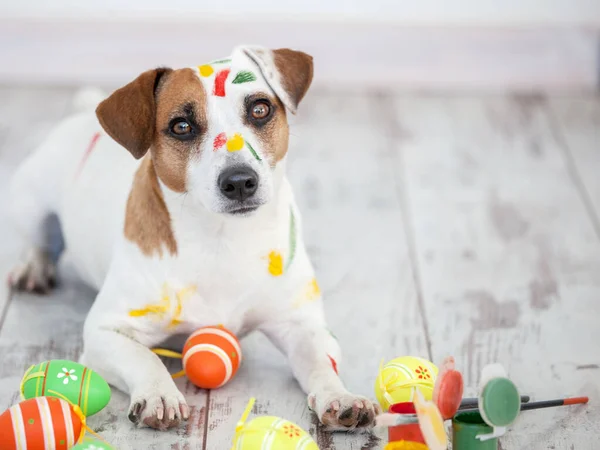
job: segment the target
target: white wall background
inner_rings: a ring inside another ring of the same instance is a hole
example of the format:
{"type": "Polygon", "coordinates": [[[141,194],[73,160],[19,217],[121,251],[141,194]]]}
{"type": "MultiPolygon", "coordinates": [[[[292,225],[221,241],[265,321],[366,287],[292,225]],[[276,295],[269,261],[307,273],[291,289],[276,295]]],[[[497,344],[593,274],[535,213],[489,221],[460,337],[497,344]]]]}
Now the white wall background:
{"type": "Polygon", "coordinates": [[[316,61],[315,84],[344,89],[382,88],[452,90],[594,90],[598,88],[600,63],[600,0],[111,0],[0,0],[0,62],[0,83],[71,84],[109,84],[115,86],[130,80],[142,71],[158,65],[177,67],[194,65],[227,55],[234,46],[247,43],[301,49],[313,55],[316,61]]]}
{"type": "Polygon", "coordinates": [[[316,20],[348,20],[396,22],[406,25],[420,24],[431,25],[582,25],[600,25],[600,0],[295,0],[291,1],[281,0],[176,0],[30,0],[24,1],[0,0],[0,17],[15,18],[133,19],[177,18],[194,19],[215,16],[236,16],[243,20],[279,16],[316,20]]]}

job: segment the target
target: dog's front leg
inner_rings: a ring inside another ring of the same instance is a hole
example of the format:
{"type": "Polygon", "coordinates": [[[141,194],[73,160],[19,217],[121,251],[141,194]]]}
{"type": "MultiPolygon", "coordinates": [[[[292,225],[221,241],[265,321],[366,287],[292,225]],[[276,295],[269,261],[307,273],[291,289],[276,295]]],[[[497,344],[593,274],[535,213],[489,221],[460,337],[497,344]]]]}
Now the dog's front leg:
{"type": "Polygon", "coordinates": [[[379,407],[366,398],[350,393],[344,386],[338,375],[340,360],[340,349],[337,341],[327,329],[323,321],[311,316],[299,316],[263,325],[261,329],[279,349],[287,355],[296,378],[308,396],[309,407],[317,414],[322,423],[335,430],[349,430],[358,427],[373,426],[375,417],[380,411],[379,407]]]}
{"type": "Polygon", "coordinates": [[[80,360],[83,364],[104,376],[109,383],[123,391],[130,394],[131,402],[128,416],[131,421],[141,426],[146,426],[162,430],[177,426],[181,418],[187,420],[190,413],[185,399],[177,387],[162,361],[147,346],[135,339],[135,333],[127,333],[94,324],[86,324],[84,335],[85,350],[80,360]]]}

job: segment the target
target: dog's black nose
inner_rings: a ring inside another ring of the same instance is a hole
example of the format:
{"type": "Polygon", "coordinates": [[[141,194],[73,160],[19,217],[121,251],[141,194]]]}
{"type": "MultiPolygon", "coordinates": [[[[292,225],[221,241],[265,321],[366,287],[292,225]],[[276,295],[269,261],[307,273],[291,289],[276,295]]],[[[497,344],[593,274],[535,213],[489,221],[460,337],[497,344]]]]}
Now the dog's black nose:
{"type": "Polygon", "coordinates": [[[243,201],[254,195],[258,187],[258,176],[254,170],[249,167],[232,167],[222,172],[218,178],[218,185],[221,192],[229,199],[243,201]]]}

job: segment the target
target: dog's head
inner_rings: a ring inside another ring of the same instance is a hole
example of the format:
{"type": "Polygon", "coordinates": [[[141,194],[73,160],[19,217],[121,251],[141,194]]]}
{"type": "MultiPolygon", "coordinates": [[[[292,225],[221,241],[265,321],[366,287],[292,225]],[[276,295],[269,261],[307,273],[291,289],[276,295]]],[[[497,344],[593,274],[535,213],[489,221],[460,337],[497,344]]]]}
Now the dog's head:
{"type": "Polygon", "coordinates": [[[248,214],[271,200],[277,185],[277,165],[287,154],[289,133],[286,111],[294,112],[311,84],[313,71],[312,58],[304,53],[287,49],[270,50],[258,47],[241,47],[234,50],[232,57],[196,67],[175,70],[162,68],[145,72],[133,81],[115,92],[98,106],[96,113],[102,126],[109,135],[139,159],[149,151],[156,173],[164,186],[173,191],[185,193],[211,211],[226,214],[248,214]]]}

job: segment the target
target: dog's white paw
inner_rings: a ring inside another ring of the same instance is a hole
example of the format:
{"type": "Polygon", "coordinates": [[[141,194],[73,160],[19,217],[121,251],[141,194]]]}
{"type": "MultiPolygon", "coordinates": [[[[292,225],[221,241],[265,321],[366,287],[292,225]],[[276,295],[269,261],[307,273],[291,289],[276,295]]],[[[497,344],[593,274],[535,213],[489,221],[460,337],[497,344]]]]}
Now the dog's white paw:
{"type": "Polygon", "coordinates": [[[361,396],[357,396],[346,392],[341,394],[320,397],[314,394],[310,394],[308,398],[309,407],[316,413],[322,423],[332,430],[351,430],[357,428],[373,427],[376,415],[381,413],[380,406],[361,396]]]}
{"type": "Polygon", "coordinates": [[[164,390],[152,389],[144,391],[142,390],[133,394],[131,398],[131,403],[128,416],[129,420],[141,427],[149,427],[163,431],[178,426],[181,420],[187,420],[189,417],[189,408],[184,397],[174,384],[172,388],[164,390]]]}
{"type": "Polygon", "coordinates": [[[8,286],[16,290],[47,294],[56,286],[56,266],[47,253],[40,250],[36,249],[30,251],[25,262],[18,264],[8,275],[8,286]]]}

